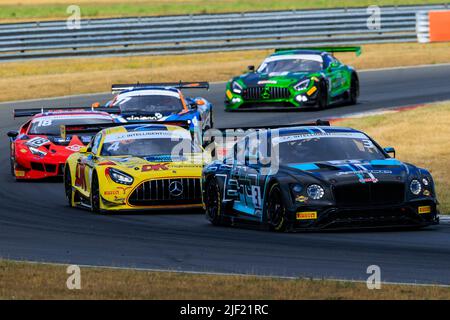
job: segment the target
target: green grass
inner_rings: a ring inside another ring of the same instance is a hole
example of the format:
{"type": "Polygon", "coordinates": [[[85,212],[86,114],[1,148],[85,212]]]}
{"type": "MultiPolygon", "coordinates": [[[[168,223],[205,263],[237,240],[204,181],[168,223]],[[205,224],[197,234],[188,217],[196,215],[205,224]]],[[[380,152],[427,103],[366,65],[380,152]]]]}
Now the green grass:
{"type": "Polygon", "coordinates": [[[72,1],[30,0],[25,4],[12,0],[4,0],[0,6],[0,21],[44,19],[65,19],[68,15],[65,10],[69,4],[79,4],[84,18],[92,18],[116,16],[133,16],[156,15],[232,12],[257,11],[292,9],[326,8],[343,7],[363,7],[375,4],[384,5],[427,4],[436,3],[436,0],[383,0],[375,2],[371,0],[345,0],[341,1],[321,0],[290,0],[268,1],[248,0],[244,1],[236,0],[221,0],[217,1],[207,0],[192,0],[188,1],[172,0],[148,0],[120,1],[120,0],[89,2],[83,0],[79,1],[72,1]]]}

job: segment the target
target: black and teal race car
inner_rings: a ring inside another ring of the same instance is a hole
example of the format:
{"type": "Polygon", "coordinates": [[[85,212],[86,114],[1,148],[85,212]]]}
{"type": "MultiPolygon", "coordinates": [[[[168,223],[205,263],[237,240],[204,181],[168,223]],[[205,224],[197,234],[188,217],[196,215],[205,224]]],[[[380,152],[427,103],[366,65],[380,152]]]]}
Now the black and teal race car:
{"type": "Polygon", "coordinates": [[[202,180],[203,199],[207,218],[215,225],[261,225],[277,231],[364,228],[409,227],[423,227],[438,223],[437,199],[433,178],[428,170],[395,159],[395,150],[390,147],[383,149],[365,133],[351,128],[331,127],[327,122],[319,121],[314,124],[306,124],[250,130],[241,137],[224,159],[215,160],[203,169],[202,180]]]}
{"type": "Polygon", "coordinates": [[[358,55],[362,52],[360,47],[332,47],[328,48],[300,49],[280,49],[265,59],[257,69],[253,66],[248,66],[249,72],[240,76],[232,78],[227,84],[226,91],[225,105],[227,111],[249,108],[259,109],[264,108],[313,108],[323,109],[332,104],[339,103],[356,104],[359,93],[359,78],[355,69],[342,63],[333,56],[333,52],[354,52],[358,55]]]}

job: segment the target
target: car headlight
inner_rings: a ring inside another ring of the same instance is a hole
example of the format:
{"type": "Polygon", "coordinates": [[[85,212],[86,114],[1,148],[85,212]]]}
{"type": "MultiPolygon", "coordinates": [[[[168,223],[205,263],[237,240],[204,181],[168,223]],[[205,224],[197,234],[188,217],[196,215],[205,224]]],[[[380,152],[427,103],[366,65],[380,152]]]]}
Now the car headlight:
{"type": "Polygon", "coordinates": [[[112,180],[117,183],[120,184],[128,185],[132,185],[134,181],[134,178],[125,173],[115,169],[109,168],[108,173],[112,180]]]}
{"type": "Polygon", "coordinates": [[[410,189],[411,193],[415,195],[419,195],[420,194],[422,190],[422,186],[419,180],[415,179],[413,179],[410,184],[410,189]]]}
{"type": "Polygon", "coordinates": [[[242,93],[242,89],[243,89],[241,85],[235,81],[233,82],[232,83],[231,88],[234,93],[240,94],[242,93]]]}
{"type": "Polygon", "coordinates": [[[37,155],[38,156],[43,157],[47,155],[47,152],[42,151],[34,147],[28,146],[28,148],[33,155],[37,155]]]}
{"type": "Polygon", "coordinates": [[[318,200],[322,198],[323,198],[325,192],[323,188],[319,185],[317,184],[313,184],[309,186],[308,185],[307,192],[308,195],[311,199],[318,200]]]}
{"type": "Polygon", "coordinates": [[[299,83],[294,86],[294,89],[298,91],[304,90],[308,88],[311,80],[309,79],[305,79],[307,80],[303,80],[299,82],[299,83]]]}
{"type": "Polygon", "coordinates": [[[428,179],[429,178],[424,178],[423,177],[422,182],[424,186],[428,186],[430,183],[428,179]]]}

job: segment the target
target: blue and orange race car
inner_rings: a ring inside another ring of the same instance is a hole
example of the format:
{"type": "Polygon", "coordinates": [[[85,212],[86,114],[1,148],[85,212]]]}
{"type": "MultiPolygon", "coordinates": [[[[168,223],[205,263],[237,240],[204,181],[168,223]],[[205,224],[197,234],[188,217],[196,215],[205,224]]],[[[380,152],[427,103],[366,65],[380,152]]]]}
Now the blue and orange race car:
{"type": "Polygon", "coordinates": [[[209,83],[205,82],[180,82],[178,83],[151,83],[129,84],[116,84],[112,86],[112,93],[116,95],[112,100],[106,103],[105,107],[111,108],[111,113],[117,113],[122,121],[126,123],[152,121],[185,121],[189,123],[191,132],[199,128],[199,134],[213,127],[213,121],[212,104],[203,97],[186,97],[181,91],[185,89],[209,89],[209,83]]]}

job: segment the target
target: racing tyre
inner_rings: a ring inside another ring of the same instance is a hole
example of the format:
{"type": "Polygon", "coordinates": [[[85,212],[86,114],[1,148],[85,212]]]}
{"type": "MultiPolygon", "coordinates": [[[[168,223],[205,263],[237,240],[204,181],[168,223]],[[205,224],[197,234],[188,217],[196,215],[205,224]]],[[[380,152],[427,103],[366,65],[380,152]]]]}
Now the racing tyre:
{"type": "Polygon", "coordinates": [[[221,225],[222,223],[223,207],[221,199],[221,192],[220,187],[216,179],[213,178],[208,181],[206,185],[205,192],[205,197],[206,215],[209,221],[214,225],[221,225]]]}
{"type": "Polygon", "coordinates": [[[10,168],[12,176],[15,177],[15,161],[13,157],[11,157],[10,160],[10,167],[12,168],[10,168]]]}
{"type": "Polygon", "coordinates": [[[91,211],[95,213],[100,213],[100,201],[101,201],[100,197],[99,184],[98,177],[96,173],[94,173],[92,179],[91,190],[91,194],[90,198],[91,202],[91,211]]]}
{"type": "Polygon", "coordinates": [[[328,107],[328,92],[326,83],[323,81],[321,81],[317,100],[317,104],[316,108],[320,110],[322,110],[328,107]]]}
{"type": "Polygon", "coordinates": [[[70,170],[68,166],[66,166],[64,173],[64,179],[65,195],[68,202],[69,207],[73,207],[74,206],[73,201],[73,197],[72,180],[70,170]]]}
{"type": "Polygon", "coordinates": [[[349,103],[350,105],[354,105],[358,102],[357,101],[359,94],[359,82],[356,76],[354,75],[352,75],[350,92],[349,97],[349,103]]]}
{"type": "Polygon", "coordinates": [[[266,205],[266,218],[269,225],[270,229],[274,231],[281,232],[288,230],[288,222],[286,218],[286,212],[282,197],[282,193],[279,185],[280,184],[276,183],[271,186],[267,200],[266,205]]]}

